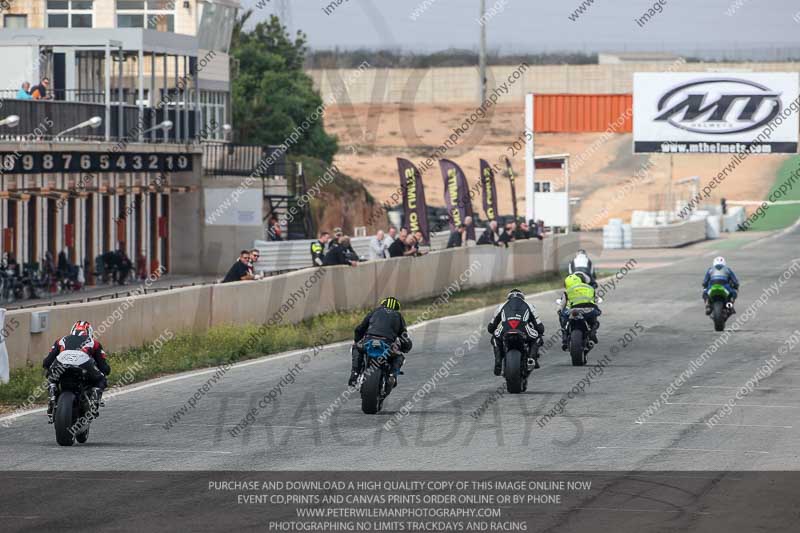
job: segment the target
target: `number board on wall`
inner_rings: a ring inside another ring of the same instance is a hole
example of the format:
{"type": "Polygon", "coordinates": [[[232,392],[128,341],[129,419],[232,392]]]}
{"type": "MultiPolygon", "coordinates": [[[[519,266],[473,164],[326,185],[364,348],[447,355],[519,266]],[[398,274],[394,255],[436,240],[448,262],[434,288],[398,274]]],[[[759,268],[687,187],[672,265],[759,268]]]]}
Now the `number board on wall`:
{"type": "Polygon", "coordinates": [[[192,154],[148,153],[63,152],[0,152],[0,170],[6,174],[72,173],[151,172],[193,171],[192,154]]]}

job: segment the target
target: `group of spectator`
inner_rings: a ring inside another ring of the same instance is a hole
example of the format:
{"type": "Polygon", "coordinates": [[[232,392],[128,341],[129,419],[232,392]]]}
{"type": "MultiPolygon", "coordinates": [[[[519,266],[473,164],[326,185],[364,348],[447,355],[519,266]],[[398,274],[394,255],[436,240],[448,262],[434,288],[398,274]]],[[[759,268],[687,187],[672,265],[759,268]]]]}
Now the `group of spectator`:
{"type": "Polygon", "coordinates": [[[260,253],[258,249],[241,250],[238,260],[231,267],[222,281],[222,283],[261,279],[264,277],[262,273],[256,273],[255,267],[260,257],[260,253]]]}
{"type": "Polygon", "coordinates": [[[25,100],[43,100],[52,99],[52,94],[47,93],[50,82],[48,78],[43,78],[40,83],[32,88],[30,83],[26,81],[22,83],[20,88],[17,92],[16,99],[25,100]]]}
{"type": "Polygon", "coordinates": [[[421,231],[412,232],[407,228],[403,227],[398,231],[396,227],[391,226],[385,234],[382,230],[378,231],[369,244],[369,260],[378,260],[393,257],[416,256],[425,255],[429,251],[424,249],[424,237],[421,231]]]}
{"type": "Polygon", "coordinates": [[[486,245],[503,246],[508,247],[510,243],[519,240],[525,240],[535,238],[541,240],[543,239],[544,227],[542,220],[536,223],[532,220],[528,223],[522,220],[519,224],[513,220],[506,222],[501,231],[497,221],[489,221],[489,225],[477,241],[476,245],[486,245]]]}
{"type": "MultiPolygon", "coordinates": [[[[424,255],[430,251],[426,249],[424,236],[421,231],[412,232],[407,228],[390,226],[386,232],[379,229],[369,243],[369,256],[365,258],[359,256],[352,246],[350,237],[346,235],[338,228],[331,233],[327,231],[320,232],[317,240],[311,242],[310,251],[313,265],[317,267],[340,265],[357,265],[360,261],[424,255]]],[[[491,221],[476,242],[468,239],[474,223],[472,217],[468,216],[449,237],[447,248],[475,245],[509,246],[512,241],[535,238],[543,239],[543,223],[508,221],[501,230],[496,221],[491,221]]],[[[261,279],[264,275],[255,273],[254,267],[259,257],[259,250],[241,250],[239,258],[230,269],[223,280],[223,283],[257,279],[261,279]]],[[[282,240],[276,217],[271,217],[268,229],[270,240],[277,241],[282,240]]]]}
{"type": "Polygon", "coordinates": [[[344,234],[338,227],[334,232],[332,237],[329,232],[325,231],[321,232],[317,241],[312,242],[311,249],[312,262],[316,266],[349,265],[354,266],[364,259],[358,256],[352,246],[350,237],[344,234]]]}

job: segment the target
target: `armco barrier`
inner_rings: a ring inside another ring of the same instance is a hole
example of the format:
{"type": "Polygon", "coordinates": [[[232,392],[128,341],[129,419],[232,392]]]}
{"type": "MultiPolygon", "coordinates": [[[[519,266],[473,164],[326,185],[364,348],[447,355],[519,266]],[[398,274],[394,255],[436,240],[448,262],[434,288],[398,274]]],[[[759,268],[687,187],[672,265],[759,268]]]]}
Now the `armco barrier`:
{"type": "Polygon", "coordinates": [[[632,248],[664,248],[681,246],[706,239],[706,225],[705,220],[697,220],[684,222],[662,226],[646,227],[632,227],[632,248]]]}
{"type": "Polygon", "coordinates": [[[438,296],[456,280],[461,280],[460,289],[519,281],[564,266],[579,248],[578,235],[555,235],[543,241],[532,240],[513,243],[509,249],[486,246],[441,250],[421,257],[399,258],[364,263],[354,267],[342,266],[306,269],[272,277],[262,280],[182,288],[134,297],[9,311],[6,316],[7,343],[11,368],[40,363],[56,338],[67,333],[75,320],[87,320],[93,323],[105,348],[115,351],[145,344],[159,337],[167,328],[175,332],[202,332],[213,326],[225,324],[266,323],[292,323],[331,311],[343,311],[373,306],[382,297],[395,296],[404,301],[438,296]],[[31,313],[46,310],[50,327],[43,333],[30,333],[31,313]]]}

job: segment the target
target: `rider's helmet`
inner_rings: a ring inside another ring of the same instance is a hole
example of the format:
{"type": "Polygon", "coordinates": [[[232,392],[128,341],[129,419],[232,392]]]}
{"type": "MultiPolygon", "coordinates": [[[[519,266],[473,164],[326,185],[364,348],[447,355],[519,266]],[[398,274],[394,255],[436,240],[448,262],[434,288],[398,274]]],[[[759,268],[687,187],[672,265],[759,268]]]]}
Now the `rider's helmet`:
{"type": "Polygon", "coordinates": [[[387,309],[396,311],[400,311],[401,308],[400,303],[396,298],[392,297],[386,297],[381,302],[381,306],[387,309]]]}
{"type": "Polygon", "coordinates": [[[575,274],[571,274],[565,278],[565,288],[568,290],[576,286],[584,283],[580,276],[575,274]]]}
{"type": "Polygon", "coordinates": [[[714,268],[719,270],[725,267],[726,266],[726,262],[724,258],[725,257],[719,256],[713,260],[713,266],[714,268]]]}
{"type": "Polygon", "coordinates": [[[93,338],[94,331],[92,325],[87,321],[77,321],[73,326],[71,331],[71,335],[85,336],[91,338],[93,338]]]}
{"type": "Polygon", "coordinates": [[[586,249],[579,249],[576,254],[576,257],[581,256],[588,256],[588,255],[585,250],[586,249]]]}
{"type": "Polygon", "coordinates": [[[515,288],[510,291],[507,295],[507,299],[516,298],[514,297],[524,299],[525,297],[524,293],[520,290],[515,288]]]}
{"type": "Polygon", "coordinates": [[[574,275],[578,276],[582,281],[582,282],[587,284],[591,283],[591,279],[589,275],[583,271],[579,271],[574,273],[574,275]]]}

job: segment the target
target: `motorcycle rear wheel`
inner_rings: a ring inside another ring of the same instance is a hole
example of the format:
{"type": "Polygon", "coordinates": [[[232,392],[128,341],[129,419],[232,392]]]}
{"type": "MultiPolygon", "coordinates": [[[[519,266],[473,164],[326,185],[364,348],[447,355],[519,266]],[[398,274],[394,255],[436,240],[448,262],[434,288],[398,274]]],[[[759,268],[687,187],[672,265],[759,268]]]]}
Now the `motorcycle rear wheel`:
{"type": "Polygon", "coordinates": [[[714,323],[714,327],[716,332],[724,331],[726,319],[725,314],[724,303],[720,301],[713,302],[712,317],[714,323]]]}
{"type": "Polygon", "coordinates": [[[510,350],[505,354],[504,371],[504,376],[506,380],[508,392],[512,394],[518,394],[524,391],[526,387],[526,379],[523,375],[522,364],[522,354],[517,350],[510,350]]]}
{"type": "Polygon", "coordinates": [[[381,397],[381,393],[383,378],[383,372],[381,368],[375,367],[368,367],[365,373],[365,379],[361,386],[362,411],[366,414],[375,414],[380,411],[382,402],[381,397]]]}
{"type": "Polygon", "coordinates": [[[579,329],[573,329],[570,334],[570,352],[572,364],[574,366],[584,366],[586,361],[584,350],[584,332],[579,329]]]}
{"type": "Polygon", "coordinates": [[[73,417],[74,394],[70,391],[63,391],[59,396],[55,410],[54,423],[57,443],[61,446],[73,446],[75,438],[70,430],[74,422],[73,417]]]}

